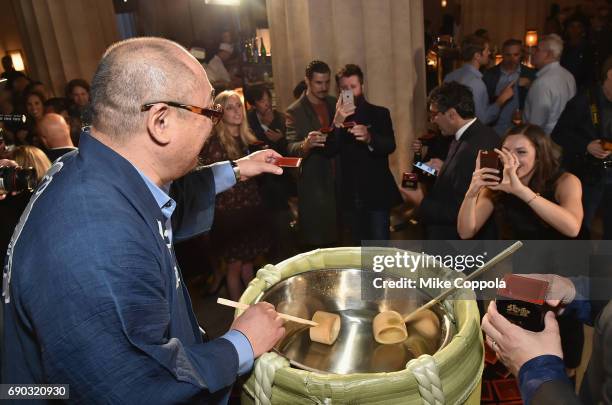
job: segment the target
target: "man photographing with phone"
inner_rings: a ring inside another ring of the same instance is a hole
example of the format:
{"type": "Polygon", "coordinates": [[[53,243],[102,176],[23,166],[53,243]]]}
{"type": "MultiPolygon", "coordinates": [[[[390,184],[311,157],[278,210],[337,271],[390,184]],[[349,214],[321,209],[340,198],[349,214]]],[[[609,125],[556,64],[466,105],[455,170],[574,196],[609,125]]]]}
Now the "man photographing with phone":
{"type": "Polygon", "coordinates": [[[389,167],[388,157],[396,148],[392,122],[389,110],[384,107],[373,105],[364,98],[364,75],[359,66],[349,63],[339,70],[335,77],[341,95],[336,106],[335,131],[329,138],[330,148],[339,152],[342,179],[341,188],[341,205],[347,217],[347,222],[350,226],[352,243],[358,245],[364,240],[388,240],[390,236],[389,231],[389,219],[390,209],[402,201],[389,167]]]}

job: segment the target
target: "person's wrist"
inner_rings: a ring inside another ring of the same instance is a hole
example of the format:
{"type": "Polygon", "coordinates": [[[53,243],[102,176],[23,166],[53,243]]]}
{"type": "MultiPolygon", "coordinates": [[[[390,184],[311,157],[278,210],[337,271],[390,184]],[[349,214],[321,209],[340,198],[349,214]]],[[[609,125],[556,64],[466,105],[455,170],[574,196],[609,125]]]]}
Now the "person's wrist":
{"type": "Polygon", "coordinates": [[[239,182],[241,179],[241,173],[240,168],[237,162],[232,160],[229,161],[235,176],[236,182],[239,182]]]}
{"type": "Polygon", "coordinates": [[[536,193],[528,187],[522,184],[521,184],[517,190],[512,194],[514,194],[520,199],[527,203],[527,202],[533,198],[536,193]]]}

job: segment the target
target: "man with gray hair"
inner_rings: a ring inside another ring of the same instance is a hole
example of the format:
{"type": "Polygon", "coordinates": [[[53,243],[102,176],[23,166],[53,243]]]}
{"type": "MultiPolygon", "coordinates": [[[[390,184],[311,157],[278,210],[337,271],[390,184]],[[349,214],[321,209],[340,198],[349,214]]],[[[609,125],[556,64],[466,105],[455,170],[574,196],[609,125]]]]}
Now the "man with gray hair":
{"type": "Polygon", "coordinates": [[[92,130],[82,134],[78,152],[64,155],[55,162],[32,197],[9,244],[3,275],[3,300],[4,328],[2,382],[9,384],[68,384],[70,401],[86,403],[226,403],[234,380],[251,369],[254,358],[271,349],[284,333],[283,323],[270,303],[254,304],[235,320],[226,334],[205,344],[173,251],[173,242],[200,234],[211,227],[215,195],[239,182],[264,172],[279,174],[283,171],[270,162],[280,155],[271,150],[251,154],[235,162],[220,162],[210,167],[196,168],[200,151],[223,111],[213,104],[212,88],[200,63],[178,44],[160,38],[136,38],[114,44],[104,54],[91,83],[92,130]]]}
{"type": "Polygon", "coordinates": [[[523,121],[540,126],[548,135],[552,132],[566,104],[576,93],[576,84],[573,75],[559,64],[563,48],[563,41],[557,34],[551,34],[543,37],[540,41],[533,56],[533,63],[538,70],[536,77],[527,95],[524,112],[523,121]]]}

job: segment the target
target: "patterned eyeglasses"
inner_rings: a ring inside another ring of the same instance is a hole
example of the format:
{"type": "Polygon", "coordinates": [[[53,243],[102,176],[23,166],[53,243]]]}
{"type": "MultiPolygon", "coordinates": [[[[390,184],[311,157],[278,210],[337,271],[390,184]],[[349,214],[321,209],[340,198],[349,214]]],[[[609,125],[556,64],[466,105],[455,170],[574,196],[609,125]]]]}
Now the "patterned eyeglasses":
{"type": "Polygon", "coordinates": [[[220,120],[223,117],[224,111],[223,107],[219,104],[215,104],[208,108],[201,107],[189,105],[171,101],[156,101],[158,102],[147,103],[141,106],[141,110],[142,112],[150,110],[154,105],[160,103],[165,104],[172,107],[184,109],[203,116],[208,117],[212,122],[215,126],[220,120]]]}

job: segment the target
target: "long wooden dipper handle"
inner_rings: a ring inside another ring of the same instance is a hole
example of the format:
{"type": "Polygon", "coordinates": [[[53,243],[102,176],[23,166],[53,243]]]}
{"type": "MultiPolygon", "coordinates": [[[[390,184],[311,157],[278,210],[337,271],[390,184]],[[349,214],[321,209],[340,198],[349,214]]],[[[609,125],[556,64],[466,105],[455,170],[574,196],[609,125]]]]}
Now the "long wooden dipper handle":
{"type": "MultiPolygon", "coordinates": [[[[468,281],[474,279],[490,269],[522,247],[523,243],[521,241],[517,241],[494,257],[477,270],[465,278],[464,281],[468,281]]],[[[439,295],[404,317],[404,323],[408,322],[415,314],[425,309],[428,309],[435,305],[459,289],[461,287],[454,286],[439,294],[439,295]]]]}

